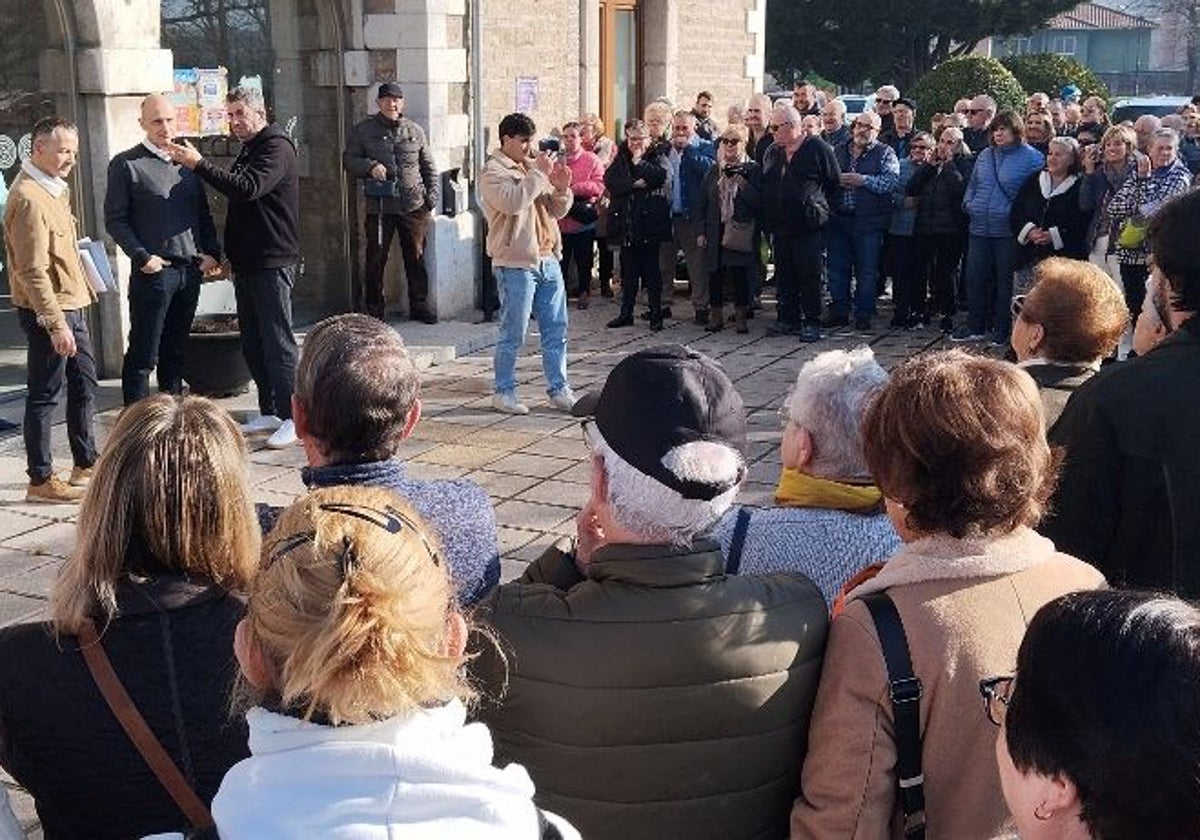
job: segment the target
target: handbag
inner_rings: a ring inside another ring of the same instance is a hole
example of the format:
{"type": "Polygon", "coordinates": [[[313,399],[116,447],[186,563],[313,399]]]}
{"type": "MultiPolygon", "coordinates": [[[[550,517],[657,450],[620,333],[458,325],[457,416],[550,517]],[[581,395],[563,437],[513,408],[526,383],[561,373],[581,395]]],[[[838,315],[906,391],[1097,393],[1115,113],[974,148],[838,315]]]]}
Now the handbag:
{"type": "Polygon", "coordinates": [[[213,828],[214,822],[208,808],[192,788],[150,728],[125,689],[105,652],[92,622],[87,620],[79,631],[80,650],[89,672],[109,707],[134,746],[175,803],[198,832],[206,832],[213,828]]]}
{"type": "Polygon", "coordinates": [[[584,225],[590,225],[597,222],[599,215],[594,201],[576,197],[567,213],[568,217],[577,222],[584,225]]]}
{"type": "Polygon", "coordinates": [[[754,222],[743,222],[731,218],[724,226],[721,237],[721,247],[731,251],[743,253],[752,253],[754,249],[754,235],[756,226],[754,222]]]}
{"type": "Polygon", "coordinates": [[[1122,223],[1116,243],[1122,248],[1128,250],[1134,250],[1140,248],[1146,239],[1149,223],[1148,219],[1139,215],[1135,215],[1128,218],[1122,223]]]}

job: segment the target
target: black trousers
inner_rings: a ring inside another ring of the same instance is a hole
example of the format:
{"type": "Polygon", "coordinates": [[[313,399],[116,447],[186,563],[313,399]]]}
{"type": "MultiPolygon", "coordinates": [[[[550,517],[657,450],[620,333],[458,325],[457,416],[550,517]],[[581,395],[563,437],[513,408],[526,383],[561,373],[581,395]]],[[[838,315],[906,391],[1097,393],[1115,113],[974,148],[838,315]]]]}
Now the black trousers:
{"type": "Polygon", "coordinates": [[[410,313],[428,310],[428,277],[423,261],[423,256],[427,232],[431,221],[431,212],[422,208],[407,214],[382,214],[368,213],[365,220],[366,262],[364,273],[364,300],[368,313],[380,317],[384,314],[383,273],[393,237],[398,237],[406,274],[410,313]]]}
{"type": "Polygon", "coordinates": [[[1120,268],[1120,275],[1124,291],[1125,298],[1131,317],[1135,323],[1140,314],[1146,292],[1146,285],[1149,275],[1149,269],[1147,265],[1128,264],[1121,263],[1120,268]]]}
{"type": "Polygon", "coordinates": [[[772,240],[777,291],[777,320],[782,324],[818,323],[820,319],[823,235],[820,231],[794,236],[775,235],[772,240]]]}
{"type": "Polygon", "coordinates": [[[718,271],[709,273],[709,306],[713,308],[721,308],[724,304],[724,287],[727,281],[732,289],[733,302],[736,307],[748,307],[750,298],[750,272],[754,270],[753,266],[732,266],[722,265],[718,271]]]}
{"type": "Polygon", "coordinates": [[[576,295],[585,296],[589,295],[595,242],[595,229],[586,230],[562,235],[562,259],[560,263],[564,284],[569,276],[569,264],[574,263],[577,275],[576,295]]]}
{"type": "Polygon", "coordinates": [[[201,277],[198,267],[187,265],[166,267],[158,273],[148,274],[135,270],[129,280],[130,331],[122,371],[122,392],[124,404],[129,405],[149,395],[149,375],[156,366],[159,392],[181,394],[185,347],[198,301],[201,277]]]}
{"type": "Polygon", "coordinates": [[[51,432],[53,417],[65,379],[67,390],[66,414],[68,439],[75,467],[90,468],[97,458],[93,429],[97,380],[94,356],[83,310],[65,310],[64,315],[76,341],[76,355],[68,358],[56,354],[46,330],[39,324],[33,310],[17,308],[19,322],[28,339],[27,358],[27,394],[23,422],[23,434],[27,458],[27,471],[32,483],[43,484],[52,474],[51,432]]]}
{"type": "Polygon", "coordinates": [[[278,267],[235,273],[235,292],[243,354],[257,387],[260,412],[264,415],[274,415],[283,419],[291,419],[291,398],[294,388],[298,350],[292,327],[291,293],[294,284],[296,266],[278,267]]]}
{"type": "Polygon", "coordinates": [[[921,259],[916,237],[912,235],[889,235],[888,255],[891,262],[892,292],[894,307],[894,321],[905,323],[926,317],[926,306],[927,288],[924,260],[921,259]]]}
{"type": "Polygon", "coordinates": [[[656,315],[661,312],[661,301],[663,280],[659,264],[660,243],[652,242],[624,246],[621,251],[622,295],[621,310],[623,314],[633,314],[640,281],[646,290],[651,314],[656,315]]]}
{"type": "Polygon", "coordinates": [[[918,237],[918,246],[925,256],[930,295],[928,315],[953,316],[958,309],[957,302],[956,279],[961,275],[960,268],[967,238],[960,234],[931,234],[918,237]]]}

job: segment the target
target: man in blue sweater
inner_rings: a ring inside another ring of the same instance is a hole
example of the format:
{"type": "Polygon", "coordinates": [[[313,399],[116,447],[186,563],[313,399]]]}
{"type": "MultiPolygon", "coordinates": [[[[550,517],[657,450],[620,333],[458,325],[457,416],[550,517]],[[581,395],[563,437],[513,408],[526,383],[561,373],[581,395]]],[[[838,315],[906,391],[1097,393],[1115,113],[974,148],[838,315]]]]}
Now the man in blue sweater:
{"type": "Polygon", "coordinates": [[[149,395],[149,374],[157,365],[159,391],[182,394],[184,349],[198,301],[202,273],[219,270],[221,251],[202,180],[195,173],[173,161],[165,146],[175,137],[175,108],[163,95],[150,95],[142,101],[139,123],[146,135],[139,144],[115,156],[109,164],[104,210],[106,230],[131,260],[134,269],[129,279],[130,331],[122,372],[122,396],[127,406],[149,395]]]}
{"type": "Polygon", "coordinates": [[[384,323],[365,314],[346,314],[325,319],[308,332],[297,370],[292,416],[309,464],[302,472],[303,481],[310,489],[338,485],[367,485],[388,488],[407,499],[437,534],[452,575],[460,605],[470,607],[499,584],[500,571],[495,516],[488,495],[480,486],[466,479],[422,481],[406,476],[404,464],[394,457],[402,441],[411,434],[420,417],[419,376],[398,333],[384,323]]]}

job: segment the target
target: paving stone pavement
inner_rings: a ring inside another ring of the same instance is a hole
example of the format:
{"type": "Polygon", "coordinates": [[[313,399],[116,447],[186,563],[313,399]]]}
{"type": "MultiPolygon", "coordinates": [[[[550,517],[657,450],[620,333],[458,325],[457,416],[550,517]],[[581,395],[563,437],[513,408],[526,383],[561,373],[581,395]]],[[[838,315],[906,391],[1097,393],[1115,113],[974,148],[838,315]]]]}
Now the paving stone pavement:
{"type": "MultiPolygon", "coordinates": [[[[491,345],[495,337],[493,324],[445,323],[432,326],[403,323],[396,326],[418,358],[422,370],[422,419],[399,453],[413,476],[423,478],[470,478],[486,488],[495,504],[504,581],[514,578],[555,539],[573,533],[573,516],[586,498],[588,478],[585,449],[578,422],[547,404],[535,323],[517,367],[522,396],[532,410],[528,416],[508,416],[492,411],[491,345]]],[[[687,320],[669,318],[662,333],[652,333],[642,320],[631,328],[605,329],[618,308],[613,300],[594,296],[588,310],[570,309],[569,376],[578,394],[601,385],[610,369],[626,354],[660,343],[685,343],[718,359],[737,386],[746,404],[749,427],[749,474],[739,502],[768,504],[778,475],[780,428],[777,412],[801,364],[821,351],[869,344],[886,368],[917,352],[947,344],[938,330],[838,332],[807,346],[792,337],[769,337],[764,330],[773,318],[767,312],[750,321],[750,333],[738,336],[731,328],[711,334],[687,320]]],[[[49,593],[60,564],[75,547],[75,508],[25,503],[24,453],[19,435],[0,441],[0,626],[44,618],[49,593]]],[[[251,441],[250,476],[255,501],[285,506],[305,491],[298,474],[304,460],[301,447],[272,452],[258,439],[251,441]]],[[[120,383],[102,382],[96,435],[102,447],[120,409],[120,383]]],[[[0,784],[11,792],[14,811],[32,839],[42,837],[29,798],[0,770],[0,784]]],[[[255,397],[250,393],[218,401],[240,420],[255,413],[255,397]]],[[[64,424],[55,428],[52,447],[61,470],[71,466],[64,424]]],[[[686,298],[677,296],[671,304],[678,315],[692,314],[686,298]]],[[[875,323],[885,325],[891,314],[884,304],[875,323]]],[[[20,415],[11,402],[4,413],[20,415]]]]}

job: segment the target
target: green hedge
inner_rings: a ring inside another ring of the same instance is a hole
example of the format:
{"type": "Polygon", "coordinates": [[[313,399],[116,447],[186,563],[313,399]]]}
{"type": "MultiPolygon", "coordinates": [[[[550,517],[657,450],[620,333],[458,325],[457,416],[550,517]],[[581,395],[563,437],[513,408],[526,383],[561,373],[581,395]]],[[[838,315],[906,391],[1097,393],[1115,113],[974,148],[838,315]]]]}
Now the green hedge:
{"type": "Polygon", "coordinates": [[[1054,54],[1043,53],[1005,57],[1000,62],[1011,71],[1028,93],[1044,92],[1053,98],[1058,96],[1063,86],[1073,84],[1080,88],[1085,96],[1097,95],[1107,100],[1111,97],[1106,86],[1092,70],[1074,58],[1054,54]]]}
{"type": "Polygon", "coordinates": [[[936,112],[951,112],[957,99],[986,93],[996,100],[999,108],[1011,107],[1023,113],[1026,94],[1019,81],[1000,61],[983,56],[969,55],[947,60],[919,79],[909,94],[917,103],[919,125],[927,127],[930,117],[936,112]]]}

